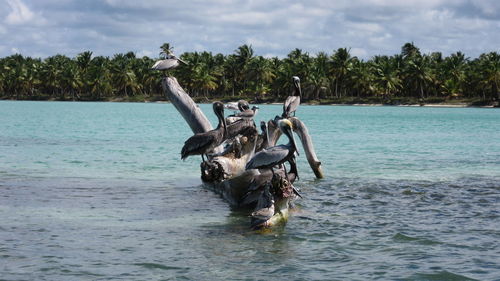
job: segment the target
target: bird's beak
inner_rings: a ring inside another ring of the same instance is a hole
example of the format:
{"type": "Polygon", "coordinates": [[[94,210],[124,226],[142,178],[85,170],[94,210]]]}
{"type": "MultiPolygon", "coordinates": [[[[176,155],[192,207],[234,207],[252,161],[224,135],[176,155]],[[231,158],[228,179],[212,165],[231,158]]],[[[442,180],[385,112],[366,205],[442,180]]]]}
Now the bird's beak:
{"type": "Polygon", "coordinates": [[[297,89],[299,95],[301,98],[301,92],[300,81],[295,80],[294,82],[295,86],[297,89]]]}
{"type": "Polygon", "coordinates": [[[288,127],[287,132],[289,135],[296,153],[298,154],[296,155],[300,155],[298,149],[296,145],[296,143],[293,132],[291,128],[289,128],[288,127]]]}
{"type": "Polygon", "coordinates": [[[223,127],[224,129],[224,136],[227,136],[227,127],[226,120],[224,116],[224,111],[223,109],[219,111],[219,117],[221,118],[223,127]]]}
{"type": "Polygon", "coordinates": [[[188,65],[188,63],[183,60],[179,58],[177,59],[182,63],[186,65],[188,65]]]}

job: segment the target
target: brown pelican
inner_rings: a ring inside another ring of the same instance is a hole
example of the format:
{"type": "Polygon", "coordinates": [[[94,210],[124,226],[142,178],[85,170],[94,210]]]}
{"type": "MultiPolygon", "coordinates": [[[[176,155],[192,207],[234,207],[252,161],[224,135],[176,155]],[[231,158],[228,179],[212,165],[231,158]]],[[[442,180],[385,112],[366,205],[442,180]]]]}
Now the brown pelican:
{"type": "Polygon", "coordinates": [[[251,119],[256,115],[259,108],[258,106],[254,106],[250,109],[247,109],[238,113],[235,114],[236,117],[246,118],[247,119],[251,119]]]}
{"type": "Polygon", "coordinates": [[[238,102],[232,102],[225,104],[225,108],[228,109],[232,110],[236,112],[237,111],[241,112],[246,110],[249,109],[249,104],[247,101],[243,100],[239,100],[238,102]]]}
{"type": "Polygon", "coordinates": [[[284,103],[282,117],[285,118],[291,117],[292,112],[294,117],[295,116],[295,112],[297,109],[300,103],[301,97],[301,92],[300,81],[299,77],[293,75],[294,91],[292,96],[288,96],[284,103]]]}
{"type": "MultiPolygon", "coordinates": [[[[273,178],[274,174],[278,174],[280,177],[285,178],[292,184],[299,179],[295,156],[288,161],[290,165],[288,174],[285,169],[278,169],[273,173],[269,170],[261,170],[260,174],[253,176],[253,180],[248,187],[246,194],[242,198],[240,202],[240,206],[248,206],[257,202],[263,189],[273,178]]],[[[292,186],[294,193],[298,196],[302,198],[295,186],[292,186]]]]}
{"type": "Polygon", "coordinates": [[[259,135],[258,141],[256,147],[256,151],[259,151],[268,147],[269,145],[269,141],[268,133],[267,124],[265,121],[261,121],[260,126],[262,133],[263,134],[259,135]]]}
{"type": "Polygon", "coordinates": [[[213,108],[214,112],[218,118],[219,122],[217,128],[213,130],[207,132],[195,134],[195,135],[186,140],[181,152],[181,157],[182,161],[191,155],[197,155],[201,154],[203,162],[205,161],[203,155],[205,155],[212,151],[213,149],[221,144],[225,141],[227,135],[226,128],[226,124],[224,116],[224,105],[220,102],[213,102],[213,108]]]}
{"type": "Polygon", "coordinates": [[[253,120],[259,108],[258,106],[253,106],[252,109],[247,109],[242,112],[237,113],[233,115],[228,116],[228,120],[226,121],[228,125],[228,138],[233,138],[239,134],[243,134],[248,128],[248,127],[255,128],[255,124],[253,120]]]}
{"type": "Polygon", "coordinates": [[[238,103],[238,110],[239,108],[240,112],[242,112],[250,108],[249,103],[247,101],[243,100],[239,100],[238,103]]]}
{"type": "Polygon", "coordinates": [[[259,228],[263,226],[266,226],[266,222],[273,216],[275,211],[274,202],[274,197],[270,191],[270,184],[266,184],[262,192],[259,197],[256,208],[256,211],[252,212],[251,217],[251,227],[255,229],[259,228]]]}
{"type": "Polygon", "coordinates": [[[293,157],[288,161],[290,165],[290,168],[287,174],[287,178],[289,182],[293,183],[297,180],[299,180],[299,178],[297,166],[296,161],[296,157],[293,157]]]}
{"type": "Polygon", "coordinates": [[[164,72],[177,67],[178,65],[179,67],[179,62],[180,62],[187,65],[187,63],[174,55],[171,53],[167,55],[165,59],[157,61],[152,67],[151,69],[156,70],[160,70],[164,71],[164,72]]]}
{"type": "Polygon", "coordinates": [[[273,167],[281,164],[285,162],[290,160],[291,156],[293,158],[296,151],[298,155],[298,153],[292,130],[292,123],[287,119],[280,119],[278,123],[280,130],[287,136],[289,140],[288,144],[279,145],[268,148],[261,151],[255,154],[252,158],[246,165],[246,169],[270,169],[274,173],[273,167]]]}

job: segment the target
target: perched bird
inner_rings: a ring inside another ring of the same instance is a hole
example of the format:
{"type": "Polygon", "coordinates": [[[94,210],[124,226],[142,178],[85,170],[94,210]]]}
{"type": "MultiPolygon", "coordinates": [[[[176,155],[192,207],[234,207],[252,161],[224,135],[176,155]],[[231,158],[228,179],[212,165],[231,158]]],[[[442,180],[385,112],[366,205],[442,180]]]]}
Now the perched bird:
{"type": "Polygon", "coordinates": [[[256,211],[252,212],[251,217],[251,228],[258,228],[262,226],[273,216],[275,211],[274,202],[274,198],[270,191],[270,185],[267,183],[259,197],[256,208],[256,211]]]}
{"type": "Polygon", "coordinates": [[[259,108],[258,106],[254,106],[250,109],[247,109],[238,113],[235,114],[235,117],[239,117],[248,119],[252,119],[256,115],[259,108]]]}
{"type": "Polygon", "coordinates": [[[252,109],[245,109],[249,105],[244,101],[246,104],[238,102],[238,107],[244,111],[228,116],[227,122],[228,126],[228,138],[232,138],[240,134],[241,134],[249,129],[248,126],[255,130],[255,124],[253,120],[259,108],[258,106],[253,106],[252,109]]]}
{"type": "Polygon", "coordinates": [[[181,152],[181,157],[182,161],[191,155],[199,155],[201,154],[203,162],[205,162],[203,155],[206,155],[226,140],[227,134],[226,124],[224,116],[224,105],[220,102],[213,102],[213,108],[214,112],[218,118],[219,122],[217,128],[213,130],[207,132],[195,134],[195,135],[186,140],[181,152]]]}
{"type": "Polygon", "coordinates": [[[157,61],[152,67],[151,69],[156,70],[160,70],[164,71],[164,73],[169,70],[173,69],[179,66],[179,63],[187,64],[186,62],[177,57],[171,53],[167,55],[165,59],[157,61]]]}
{"type": "Polygon", "coordinates": [[[238,108],[240,111],[241,112],[242,112],[250,108],[249,103],[247,101],[243,100],[239,100],[237,104],[238,108]]]}
{"type": "Polygon", "coordinates": [[[265,121],[261,121],[260,126],[262,132],[259,136],[257,141],[256,150],[257,151],[259,151],[268,147],[269,145],[269,140],[267,124],[265,121]]]}
{"type": "Polygon", "coordinates": [[[288,161],[290,165],[291,166],[287,174],[286,171],[285,171],[288,181],[292,183],[299,179],[298,171],[296,161],[296,157],[293,157],[288,161]]]}
{"type": "Polygon", "coordinates": [[[299,77],[295,76],[293,76],[294,91],[292,96],[288,96],[284,103],[282,117],[285,118],[291,117],[292,112],[294,117],[295,116],[295,112],[300,104],[301,98],[301,92],[300,81],[299,77]]]}
{"type": "Polygon", "coordinates": [[[280,130],[289,138],[289,143],[270,147],[261,151],[256,153],[252,158],[246,165],[246,169],[270,169],[274,173],[272,168],[285,162],[290,160],[290,158],[294,157],[296,151],[298,155],[298,153],[295,141],[292,130],[292,123],[287,119],[280,119],[278,123],[280,130]]]}

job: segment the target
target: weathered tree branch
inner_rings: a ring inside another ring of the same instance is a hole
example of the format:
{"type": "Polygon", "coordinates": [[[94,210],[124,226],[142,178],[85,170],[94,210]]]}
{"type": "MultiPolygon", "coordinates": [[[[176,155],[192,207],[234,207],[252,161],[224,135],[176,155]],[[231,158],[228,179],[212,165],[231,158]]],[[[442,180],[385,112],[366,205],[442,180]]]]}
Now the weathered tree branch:
{"type": "Polygon", "coordinates": [[[162,80],[162,86],[167,97],[179,112],[190,127],[194,134],[199,133],[207,132],[213,129],[213,128],[209,121],[199,107],[183,89],[178,83],[176,78],[172,77],[164,77],[162,80]]]}
{"type": "Polygon", "coordinates": [[[324,178],[321,166],[321,162],[318,159],[315,152],[313,143],[310,135],[307,128],[304,123],[295,117],[288,118],[292,123],[294,132],[300,137],[305,154],[310,166],[317,178],[324,178]]]}
{"type": "MultiPolygon", "coordinates": [[[[310,135],[307,128],[303,122],[296,117],[287,118],[292,122],[293,126],[293,131],[298,135],[300,139],[309,164],[314,173],[317,178],[324,178],[323,172],[321,167],[321,163],[318,159],[315,152],[313,143],[310,135]]],[[[274,121],[270,120],[268,123],[268,130],[269,140],[270,146],[274,146],[277,142],[282,134],[274,121]]]]}
{"type": "MultiPolygon", "coordinates": [[[[247,120],[243,122],[228,122],[228,134],[233,144],[224,151],[221,146],[217,148],[214,155],[207,161],[201,163],[201,172],[203,181],[212,185],[215,191],[221,194],[232,206],[250,206],[254,204],[259,208],[257,201],[262,199],[264,187],[270,189],[274,200],[274,214],[267,220],[256,226],[269,227],[287,219],[289,203],[295,198],[293,183],[297,176],[297,172],[292,172],[286,177],[284,171],[280,168],[275,169],[274,174],[269,170],[245,170],[246,164],[254,156],[258,137],[258,133],[253,122],[247,120]]],[[[208,132],[213,128],[205,115],[173,77],[165,77],[161,82],[166,95],[188,124],[194,133],[208,132]]],[[[317,178],[322,178],[321,164],[315,153],[311,138],[305,125],[298,118],[290,118],[293,124],[294,130],[300,137],[307,159],[317,178]]],[[[270,146],[274,146],[282,133],[273,121],[268,121],[268,141],[270,146]]]]}

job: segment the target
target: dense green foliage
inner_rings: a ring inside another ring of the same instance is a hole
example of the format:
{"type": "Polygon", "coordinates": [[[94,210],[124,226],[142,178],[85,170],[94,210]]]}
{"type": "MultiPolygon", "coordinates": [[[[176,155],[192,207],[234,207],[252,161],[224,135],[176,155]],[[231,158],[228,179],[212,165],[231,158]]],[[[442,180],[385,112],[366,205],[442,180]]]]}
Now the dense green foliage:
{"type": "MultiPolygon", "coordinates": [[[[293,75],[301,77],[304,100],[352,103],[359,102],[379,102],[398,103],[412,101],[442,101],[456,99],[466,99],[486,102],[500,99],[500,54],[496,52],[485,53],[474,59],[468,59],[461,51],[444,58],[441,53],[422,54],[413,43],[406,43],[399,54],[391,56],[375,56],[366,62],[351,55],[349,49],[340,48],[331,54],[320,52],[315,57],[298,49],[293,50],[284,59],[255,56],[251,46],[245,45],[238,47],[233,54],[228,55],[199,52],[183,53],[180,57],[188,63],[177,68],[172,73],[191,96],[198,100],[210,100],[214,99],[231,100],[243,98],[259,101],[279,101],[289,94],[293,75]]],[[[164,99],[160,83],[162,72],[149,70],[155,60],[148,57],[139,58],[133,53],[117,54],[112,57],[92,56],[92,52],[86,51],[72,58],[62,55],[56,55],[44,59],[27,57],[17,54],[0,59],[0,98],[6,99],[102,100],[126,100],[135,101],[164,99]]],[[[167,43],[161,46],[160,58],[168,52],[171,46],[167,43]]]]}

